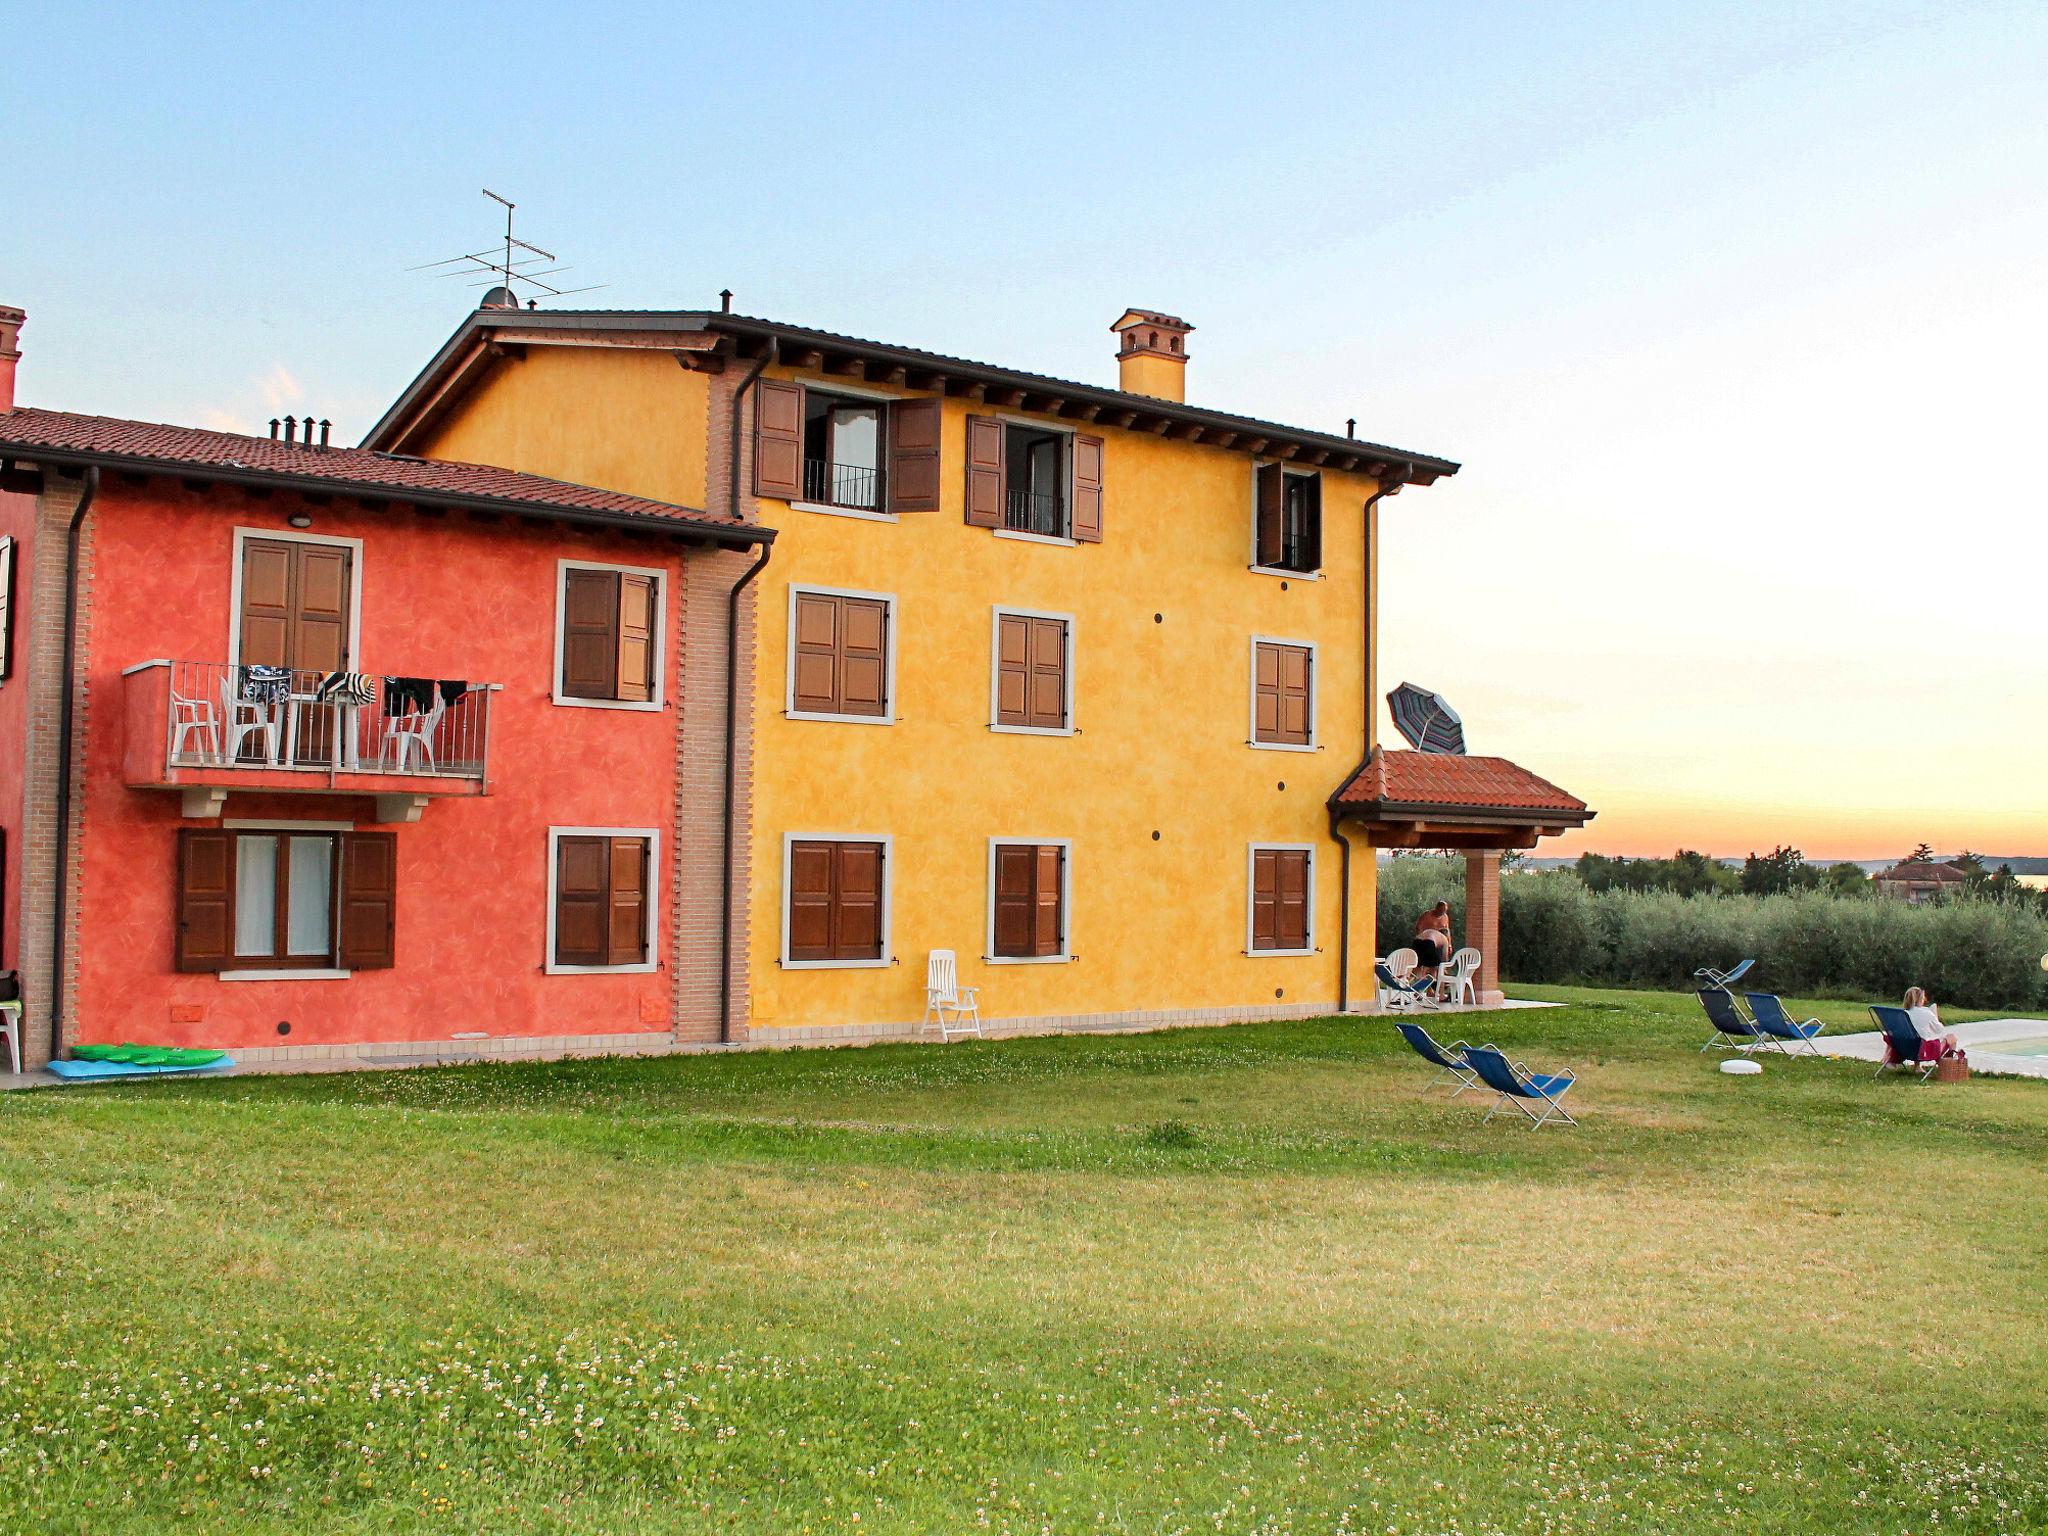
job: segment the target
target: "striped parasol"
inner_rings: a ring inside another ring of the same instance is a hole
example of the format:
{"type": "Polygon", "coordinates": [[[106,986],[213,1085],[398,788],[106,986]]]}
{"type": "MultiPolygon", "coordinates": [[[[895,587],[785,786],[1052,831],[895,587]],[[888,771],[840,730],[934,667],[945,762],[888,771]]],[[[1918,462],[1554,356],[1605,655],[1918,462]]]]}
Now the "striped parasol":
{"type": "Polygon", "coordinates": [[[1404,682],[1386,696],[1395,726],[1414,748],[1424,752],[1447,755],[1466,755],[1461,718],[1440,695],[1410,683],[1404,682]]]}

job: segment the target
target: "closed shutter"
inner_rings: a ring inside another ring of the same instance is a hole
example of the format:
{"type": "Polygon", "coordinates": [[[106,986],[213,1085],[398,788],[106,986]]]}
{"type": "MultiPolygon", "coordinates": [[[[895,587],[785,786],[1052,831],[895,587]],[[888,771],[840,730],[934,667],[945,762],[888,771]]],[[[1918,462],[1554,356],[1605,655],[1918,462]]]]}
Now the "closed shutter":
{"type": "Polygon", "coordinates": [[[1256,563],[1262,567],[1277,567],[1284,557],[1284,471],[1278,463],[1259,465],[1255,472],[1256,563]]]}
{"type": "Polygon", "coordinates": [[[839,686],[838,713],[881,718],[887,710],[887,604],[883,601],[850,597],[839,599],[839,686]]]}
{"type": "Polygon", "coordinates": [[[351,551],[343,546],[298,543],[293,546],[295,600],[291,617],[288,664],[297,670],[325,673],[341,670],[347,657],[351,575],[351,551]]]}
{"type": "Polygon", "coordinates": [[[561,692],[566,697],[607,700],[618,698],[618,669],[620,654],[620,572],[573,568],[564,573],[563,600],[563,642],[561,692]]]}
{"type": "Polygon", "coordinates": [[[620,838],[610,840],[609,861],[608,963],[614,965],[640,964],[647,960],[647,898],[649,850],[646,838],[620,838]]]}
{"type": "Polygon", "coordinates": [[[840,599],[822,594],[800,592],[795,596],[792,643],[794,676],[792,695],[793,708],[799,712],[828,714],[838,712],[840,599]]]}
{"type": "Polygon", "coordinates": [[[1037,849],[1027,845],[998,845],[994,852],[994,955],[1001,957],[1022,957],[1034,954],[1036,921],[1035,900],[1037,849]]]}
{"type": "Polygon", "coordinates": [[[1065,850],[1056,844],[1035,849],[1033,953],[1038,956],[1056,956],[1061,952],[1064,921],[1062,870],[1065,850]]]}
{"type": "Polygon", "coordinates": [[[834,896],[834,959],[880,959],[882,951],[881,899],[883,875],[883,850],[880,844],[868,843],[837,843],[837,862],[834,896]]]}
{"type": "Polygon", "coordinates": [[[292,542],[251,538],[243,543],[241,603],[238,662],[244,665],[290,666],[293,610],[293,566],[294,546],[292,542]]]}
{"type": "Polygon", "coordinates": [[[1103,474],[1104,444],[1101,438],[1088,435],[1076,435],[1072,443],[1073,490],[1072,537],[1078,541],[1101,542],[1103,525],[1103,474]]]}
{"type": "Polygon", "coordinates": [[[645,574],[619,573],[617,675],[617,698],[623,701],[650,702],[655,698],[655,625],[657,621],[656,578],[645,574]]]}
{"type": "Polygon", "coordinates": [[[176,929],[174,947],[175,968],[181,972],[214,972],[226,968],[230,961],[233,932],[234,864],[233,849],[234,835],[228,831],[186,828],[178,832],[176,929]]]}
{"type": "Polygon", "coordinates": [[[998,419],[969,416],[967,423],[965,520],[968,525],[991,528],[1002,527],[1006,476],[1003,425],[998,419]]]}
{"type": "Polygon", "coordinates": [[[555,963],[561,965],[602,966],[609,963],[610,905],[609,840],[600,836],[558,837],[556,847],[555,963]]]}
{"type": "Polygon", "coordinates": [[[1307,880],[1309,855],[1306,850],[1275,850],[1275,948],[1305,950],[1308,946],[1308,919],[1307,880]]]}
{"type": "Polygon", "coordinates": [[[1255,705],[1254,740],[1263,744],[1308,745],[1311,739],[1311,652],[1305,647],[1260,643],[1255,647],[1254,670],[1255,705]]]}
{"type": "Polygon", "coordinates": [[[347,971],[392,968],[395,963],[396,834],[351,832],[341,836],[341,857],[338,964],[347,971]]]}
{"type": "Polygon", "coordinates": [[[998,620],[996,665],[997,669],[996,724],[1008,726],[1025,726],[1028,720],[1029,672],[1031,621],[1020,616],[1002,615],[998,620]]]}
{"type": "Polygon", "coordinates": [[[795,842],[790,847],[787,900],[788,906],[788,958],[796,962],[832,959],[832,915],[836,844],[825,842],[795,842]]]}
{"type": "Polygon", "coordinates": [[[1026,723],[1034,728],[1059,730],[1067,727],[1067,629],[1064,621],[1038,618],[1029,620],[1030,632],[1029,687],[1026,723]]]}
{"type": "Polygon", "coordinates": [[[755,398],[754,490],[757,495],[793,500],[802,498],[804,391],[801,384],[764,379],[757,382],[755,398]]]}
{"type": "Polygon", "coordinates": [[[887,478],[888,506],[893,513],[934,512],[939,509],[940,482],[941,401],[935,398],[895,402],[888,407],[889,451],[887,478]]]}

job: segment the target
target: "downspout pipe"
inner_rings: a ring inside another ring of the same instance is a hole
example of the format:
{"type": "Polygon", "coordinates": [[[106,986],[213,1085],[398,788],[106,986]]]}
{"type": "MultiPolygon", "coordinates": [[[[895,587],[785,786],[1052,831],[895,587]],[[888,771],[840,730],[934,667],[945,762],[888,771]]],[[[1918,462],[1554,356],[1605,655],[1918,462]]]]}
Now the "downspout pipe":
{"type": "MultiPolygon", "coordinates": [[[[719,1042],[725,1045],[733,1040],[731,975],[734,915],[734,809],[737,760],[738,662],[739,607],[742,594],[772,557],[772,542],[763,543],[755,560],[729,591],[726,621],[725,733],[723,777],[719,999],[719,1042]]],[[[730,428],[728,513],[737,522],[741,516],[740,456],[743,403],[770,362],[779,355],[779,342],[773,340],[733,393],[730,428]]]]}
{"type": "Polygon", "coordinates": [[[56,858],[50,1013],[50,1059],[60,1058],[63,1048],[70,825],[79,553],[84,520],[94,504],[100,484],[100,467],[91,464],[84,471],[84,490],[69,522],[66,537],[66,577],[58,745],[58,780],[55,799],[55,838],[56,858]]]}

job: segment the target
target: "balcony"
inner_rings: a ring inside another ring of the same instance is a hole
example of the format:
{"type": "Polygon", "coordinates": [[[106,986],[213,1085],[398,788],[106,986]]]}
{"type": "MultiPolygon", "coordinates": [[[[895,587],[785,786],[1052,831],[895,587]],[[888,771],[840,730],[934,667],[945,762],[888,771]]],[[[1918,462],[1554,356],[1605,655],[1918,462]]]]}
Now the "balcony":
{"type": "Polygon", "coordinates": [[[490,701],[499,684],[442,685],[426,679],[418,689],[394,693],[386,676],[363,676],[358,691],[326,687],[325,674],[219,663],[151,660],[123,672],[124,778],[129,787],[181,790],[186,816],[217,816],[229,791],[375,796],[378,821],[415,821],[430,798],[479,795],[487,792],[490,701]]]}
{"type": "Polygon", "coordinates": [[[1008,491],[1004,526],[1008,531],[1028,533],[1044,537],[1065,537],[1067,532],[1063,497],[1057,494],[1039,493],[1018,489],[1008,491]]]}
{"type": "Polygon", "coordinates": [[[839,463],[823,459],[807,458],[804,462],[804,500],[821,505],[874,512],[883,510],[881,472],[873,467],[839,463]]]}

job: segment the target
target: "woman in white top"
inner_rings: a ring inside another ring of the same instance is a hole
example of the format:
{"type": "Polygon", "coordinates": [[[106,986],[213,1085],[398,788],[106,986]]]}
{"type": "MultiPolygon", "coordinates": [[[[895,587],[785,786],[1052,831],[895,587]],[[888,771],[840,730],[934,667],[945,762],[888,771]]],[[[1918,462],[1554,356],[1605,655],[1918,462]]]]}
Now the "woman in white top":
{"type": "Polygon", "coordinates": [[[1903,1000],[1908,1017],[1922,1040],[1940,1042],[1947,1053],[1957,1050],[1957,1037],[1951,1032],[1944,1032],[1935,1007],[1924,989],[1916,986],[1908,989],[1903,1000]]]}

